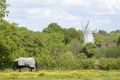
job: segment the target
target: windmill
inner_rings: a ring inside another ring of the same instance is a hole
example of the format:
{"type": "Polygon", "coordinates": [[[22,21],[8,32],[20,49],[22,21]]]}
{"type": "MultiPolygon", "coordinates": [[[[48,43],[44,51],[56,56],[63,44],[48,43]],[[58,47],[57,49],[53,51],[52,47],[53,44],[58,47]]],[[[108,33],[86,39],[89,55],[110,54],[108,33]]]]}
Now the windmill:
{"type": "Polygon", "coordinates": [[[81,22],[84,33],[84,44],[89,43],[89,42],[94,43],[93,31],[92,31],[88,28],[89,22],[89,20],[86,25],[85,27],[82,22],[81,22]]]}

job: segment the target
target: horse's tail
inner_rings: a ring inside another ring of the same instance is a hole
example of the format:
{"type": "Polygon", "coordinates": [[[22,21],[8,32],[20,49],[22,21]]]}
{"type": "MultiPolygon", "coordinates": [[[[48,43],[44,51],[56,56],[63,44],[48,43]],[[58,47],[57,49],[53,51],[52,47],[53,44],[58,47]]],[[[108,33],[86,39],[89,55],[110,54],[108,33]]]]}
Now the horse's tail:
{"type": "Polygon", "coordinates": [[[36,59],[35,60],[35,66],[37,72],[39,69],[38,63],[36,59]]]}

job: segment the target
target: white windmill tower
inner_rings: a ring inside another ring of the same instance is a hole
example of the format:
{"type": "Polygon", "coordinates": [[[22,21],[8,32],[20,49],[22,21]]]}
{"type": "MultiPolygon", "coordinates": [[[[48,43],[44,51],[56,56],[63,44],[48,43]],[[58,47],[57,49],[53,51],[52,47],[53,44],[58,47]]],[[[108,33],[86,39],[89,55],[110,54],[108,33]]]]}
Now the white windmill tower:
{"type": "Polygon", "coordinates": [[[86,25],[85,27],[81,21],[84,33],[84,44],[89,43],[90,42],[94,44],[94,42],[93,31],[92,31],[88,28],[89,22],[89,20],[86,25]]]}

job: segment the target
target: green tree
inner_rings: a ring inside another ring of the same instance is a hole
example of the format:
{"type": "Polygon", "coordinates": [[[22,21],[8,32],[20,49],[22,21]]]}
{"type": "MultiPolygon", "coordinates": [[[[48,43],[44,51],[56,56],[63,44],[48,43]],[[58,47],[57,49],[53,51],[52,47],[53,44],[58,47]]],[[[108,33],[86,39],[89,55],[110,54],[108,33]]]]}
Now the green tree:
{"type": "Polygon", "coordinates": [[[81,48],[81,45],[79,40],[72,40],[70,44],[70,46],[69,51],[73,53],[75,55],[76,55],[80,52],[81,48]]]}
{"type": "Polygon", "coordinates": [[[76,64],[74,55],[69,51],[67,52],[63,55],[62,54],[60,58],[58,58],[58,60],[59,66],[63,69],[71,69],[77,66],[74,65],[76,64]]]}
{"type": "Polygon", "coordinates": [[[0,0],[0,22],[2,22],[3,18],[10,12],[6,10],[6,9],[8,5],[6,2],[6,0],[0,0]]]}
{"type": "Polygon", "coordinates": [[[120,35],[118,38],[117,45],[120,45],[120,35]]]}
{"type": "Polygon", "coordinates": [[[43,30],[43,32],[50,33],[57,32],[58,33],[62,33],[63,29],[62,30],[61,26],[56,23],[52,23],[48,25],[48,27],[43,30]]]}
{"type": "Polygon", "coordinates": [[[95,44],[99,47],[101,47],[101,43],[103,42],[104,37],[105,36],[99,33],[94,36],[95,42],[95,44]]]}
{"type": "Polygon", "coordinates": [[[120,31],[116,30],[117,31],[111,31],[108,36],[107,38],[109,42],[117,44],[115,43],[117,42],[119,35],[120,37],[120,31]]]}
{"type": "Polygon", "coordinates": [[[64,42],[65,44],[69,44],[72,40],[72,39],[76,39],[80,41],[81,42],[83,42],[83,36],[82,38],[83,32],[81,30],[77,30],[79,31],[75,30],[75,28],[67,28],[69,29],[64,29],[64,42]]]}
{"type": "Polygon", "coordinates": [[[45,49],[48,49],[49,52],[54,58],[59,56],[60,55],[66,50],[65,46],[63,42],[64,36],[63,34],[55,33],[51,33],[51,35],[50,33],[46,43],[47,48],[45,49]]]}
{"type": "Polygon", "coordinates": [[[96,53],[96,49],[97,49],[96,45],[92,43],[87,43],[83,48],[83,52],[85,53],[88,58],[89,58],[93,57],[96,53]]]}
{"type": "Polygon", "coordinates": [[[107,32],[103,30],[99,30],[99,32],[98,33],[103,35],[107,35],[107,32]]]}

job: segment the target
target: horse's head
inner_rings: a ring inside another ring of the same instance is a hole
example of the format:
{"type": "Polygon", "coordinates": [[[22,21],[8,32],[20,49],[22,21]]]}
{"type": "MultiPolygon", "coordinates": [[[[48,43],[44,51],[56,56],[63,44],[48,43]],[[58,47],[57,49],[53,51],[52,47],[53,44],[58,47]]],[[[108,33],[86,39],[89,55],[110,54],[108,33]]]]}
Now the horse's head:
{"type": "Polygon", "coordinates": [[[13,64],[13,70],[16,70],[18,65],[18,61],[14,61],[13,64]]]}

